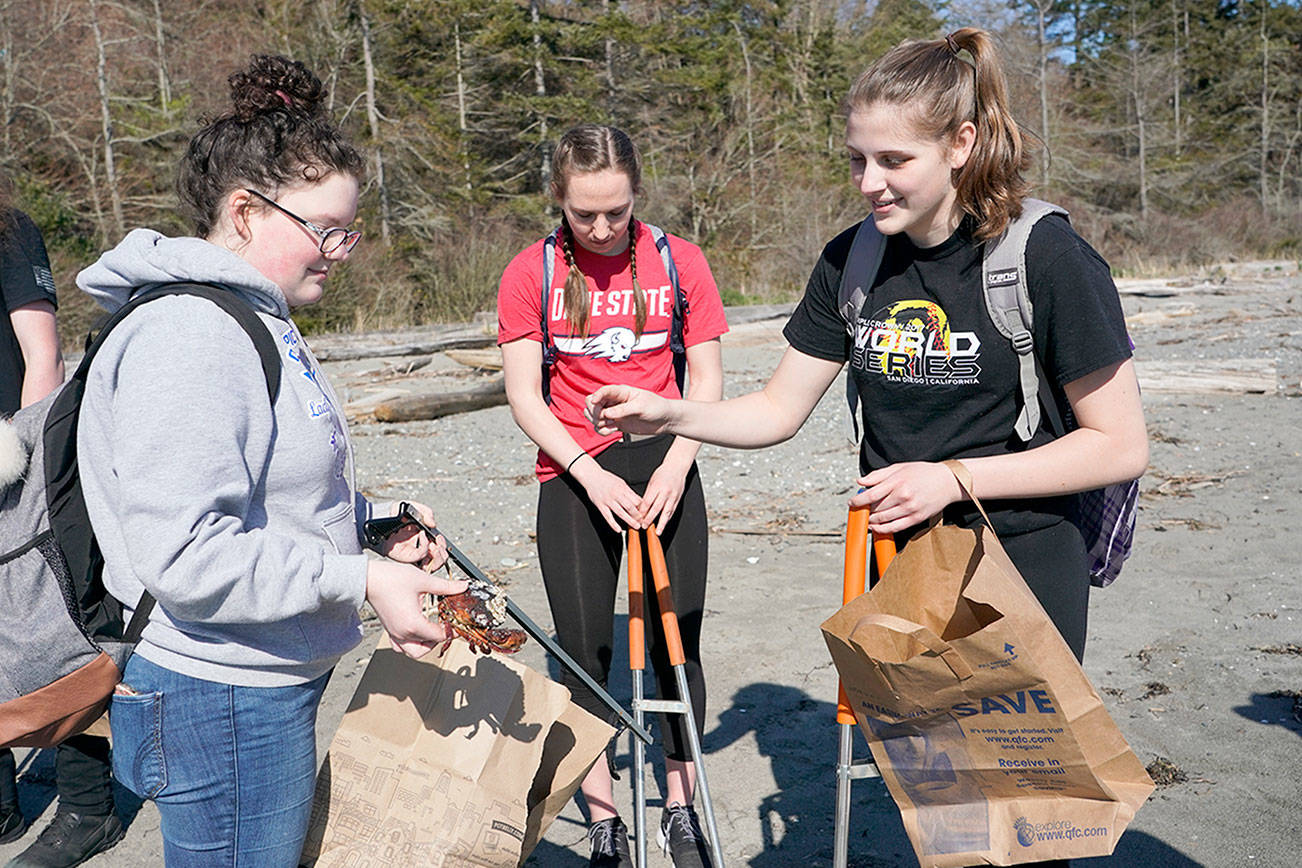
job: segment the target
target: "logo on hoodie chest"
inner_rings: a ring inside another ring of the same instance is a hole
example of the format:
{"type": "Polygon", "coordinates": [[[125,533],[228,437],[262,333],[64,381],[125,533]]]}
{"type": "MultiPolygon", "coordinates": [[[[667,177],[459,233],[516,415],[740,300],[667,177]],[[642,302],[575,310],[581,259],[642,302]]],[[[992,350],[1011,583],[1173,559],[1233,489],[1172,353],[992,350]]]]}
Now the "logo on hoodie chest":
{"type": "MultiPolygon", "coordinates": [[[[297,373],[310,382],[315,388],[316,395],[308,398],[305,403],[305,408],[309,416],[329,426],[328,443],[333,458],[332,465],[334,478],[341,479],[345,473],[347,461],[347,443],[340,419],[319,377],[319,373],[306,352],[297,334],[291,330],[282,335],[282,341],[287,345],[286,356],[302,367],[297,373]]],[[[287,370],[293,369],[288,364],[287,370]]]]}

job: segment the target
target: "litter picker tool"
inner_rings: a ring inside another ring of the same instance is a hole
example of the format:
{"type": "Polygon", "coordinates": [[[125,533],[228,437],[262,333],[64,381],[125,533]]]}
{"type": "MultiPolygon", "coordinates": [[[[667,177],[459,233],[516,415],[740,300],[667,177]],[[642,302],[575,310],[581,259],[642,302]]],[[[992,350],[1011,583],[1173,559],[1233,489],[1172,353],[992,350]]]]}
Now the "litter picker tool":
{"type": "MultiPolygon", "coordinates": [[[[584,683],[620,720],[636,738],[636,744],[651,744],[651,737],[642,724],[637,721],[539,626],[530,618],[508,597],[506,601],[506,613],[531,637],[535,640],[561,664],[584,683]]],[[[491,580],[440,531],[425,526],[412,506],[405,502],[400,505],[398,515],[390,519],[383,518],[367,522],[365,531],[371,543],[371,526],[376,525],[375,538],[381,539],[404,524],[419,527],[432,542],[438,536],[443,536],[450,560],[460,569],[473,578],[492,584],[491,580]]]]}
{"type": "MultiPolygon", "coordinates": [[[[835,812],[833,868],[847,867],[850,803],[850,784],[852,780],[880,776],[871,759],[855,763],[853,759],[853,736],[856,720],[843,685],[838,682],[837,722],[839,726],[839,750],[836,771],[837,782],[835,812]]],[[[848,516],[843,581],[843,605],[862,595],[866,586],[869,511],[866,507],[850,508],[848,516]]],[[[873,534],[873,545],[878,577],[882,575],[896,554],[893,536],[886,534],[873,534]]]]}
{"type": "MultiPolygon", "coordinates": [[[[648,700],[643,698],[643,679],[645,664],[644,597],[642,531],[631,527],[627,533],[629,597],[629,650],[633,692],[632,709],[637,726],[642,727],[646,711],[683,715],[696,776],[696,790],[702,804],[714,867],[723,868],[724,863],[685,671],[685,658],[664,555],[656,529],[653,525],[645,531],[647,558],[651,566],[654,587],[666,646],[677,684],[678,700],[648,700]]],[[[644,775],[645,745],[636,739],[633,743],[634,830],[636,842],[636,868],[647,868],[646,799],[644,775]]]]}

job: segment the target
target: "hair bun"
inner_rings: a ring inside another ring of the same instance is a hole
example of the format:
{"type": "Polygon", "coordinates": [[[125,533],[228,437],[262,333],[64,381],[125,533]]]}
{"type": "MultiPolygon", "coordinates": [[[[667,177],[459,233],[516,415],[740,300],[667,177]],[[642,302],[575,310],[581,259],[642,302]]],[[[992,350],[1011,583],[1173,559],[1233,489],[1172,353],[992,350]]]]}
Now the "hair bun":
{"type": "Polygon", "coordinates": [[[278,111],[301,112],[310,115],[321,115],[325,113],[326,90],[319,78],[300,62],[282,56],[254,55],[246,70],[234,73],[228,78],[235,117],[247,121],[260,114],[278,111]]]}

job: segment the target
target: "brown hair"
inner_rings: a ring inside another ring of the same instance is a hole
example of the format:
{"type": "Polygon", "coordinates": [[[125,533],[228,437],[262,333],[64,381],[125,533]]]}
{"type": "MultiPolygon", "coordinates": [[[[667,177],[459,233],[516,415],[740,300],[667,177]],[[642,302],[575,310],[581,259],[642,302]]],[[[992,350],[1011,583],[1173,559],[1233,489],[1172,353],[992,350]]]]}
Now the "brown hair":
{"type": "Polygon", "coordinates": [[[360,178],[365,167],[362,156],[345,138],[325,108],[326,91],[320,80],[300,62],[280,56],[254,55],[247,69],[229,76],[232,107],[226,114],[208,122],[191,140],[178,168],[177,191],[182,207],[200,237],[208,236],[216,224],[224,198],[233,190],[248,187],[262,190],[272,197],[282,185],[315,181],[335,171],[360,178]]]}
{"type": "MultiPolygon", "coordinates": [[[[624,131],[612,126],[584,123],[571,128],[562,135],[552,155],[550,185],[552,196],[559,201],[563,199],[572,176],[612,169],[626,175],[635,194],[641,192],[641,160],[635,145],[624,131]]],[[[564,303],[567,321],[575,334],[587,335],[590,316],[586,281],[574,257],[574,234],[566,218],[562,216],[560,242],[568,270],[564,291],[564,303]]],[[[630,218],[628,229],[629,239],[630,269],[634,293],[636,336],[642,335],[647,315],[646,299],[637,278],[636,253],[637,221],[630,218]]]]}
{"type": "Polygon", "coordinates": [[[890,51],[859,76],[850,89],[845,104],[847,114],[879,103],[907,109],[920,133],[937,141],[951,142],[963,122],[972,122],[977,130],[973,150],[954,180],[959,207],[978,221],[974,236],[983,241],[1000,235],[1012,218],[1021,214],[1021,203],[1031,187],[1022,175],[1032,164],[1025,137],[1009,110],[1006,78],[989,34],[977,28],[962,28],[937,41],[906,41],[890,51]]]}

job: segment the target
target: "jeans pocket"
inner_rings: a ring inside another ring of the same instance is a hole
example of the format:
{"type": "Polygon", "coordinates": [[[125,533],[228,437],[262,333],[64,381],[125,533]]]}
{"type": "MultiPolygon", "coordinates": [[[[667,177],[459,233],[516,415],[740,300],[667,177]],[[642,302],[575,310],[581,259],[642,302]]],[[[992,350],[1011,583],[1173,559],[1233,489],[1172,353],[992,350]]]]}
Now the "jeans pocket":
{"type": "Polygon", "coordinates": [[[156,797],[167,784],[166,766],[163,750],[162,728],[163,692],[128,695],[113,694],[110,707],[110,725],[113,738],[112,769],[114,777],[122,784],[141,798],[150,799],[156,797]]]}

